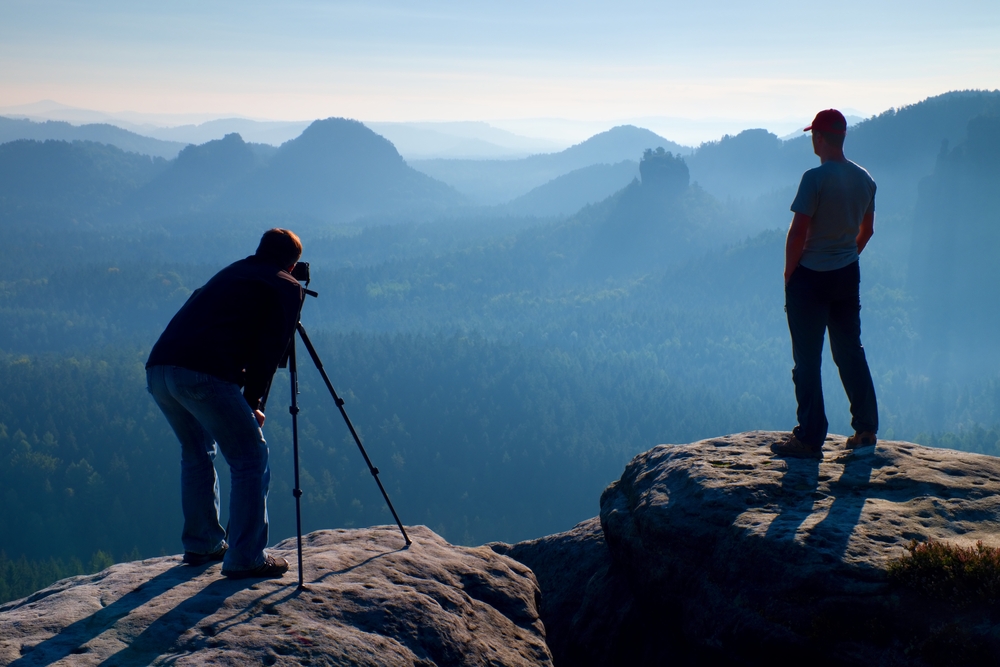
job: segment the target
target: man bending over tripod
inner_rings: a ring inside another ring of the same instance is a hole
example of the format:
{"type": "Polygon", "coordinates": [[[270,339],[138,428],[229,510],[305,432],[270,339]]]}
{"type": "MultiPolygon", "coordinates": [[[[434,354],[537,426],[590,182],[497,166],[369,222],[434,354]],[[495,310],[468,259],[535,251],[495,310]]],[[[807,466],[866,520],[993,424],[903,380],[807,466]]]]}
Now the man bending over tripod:
{"type": "Polygon", "coordinates": [[[180,441],[184,562],[195,566],[222,560],[222,573],[230,578],[279,577],[288,570],[287,560],[264,553],[269,531],[266,504],[269,482],[268,449],[261,431],[265,418],[259,404],[296,328],[303,296],[302,288],[290,272],[301,256],[302,248],[299,238],[290,231],[276,228],[265,232],[254,255],[230,264],[195,292],[173,318],[153,348],[146,365],[148,389],[180,441]],[[231,469],[230,522],[228,535],[219,520],[220,503],[218,479],[214,464],[218,445],[231,469]]]}

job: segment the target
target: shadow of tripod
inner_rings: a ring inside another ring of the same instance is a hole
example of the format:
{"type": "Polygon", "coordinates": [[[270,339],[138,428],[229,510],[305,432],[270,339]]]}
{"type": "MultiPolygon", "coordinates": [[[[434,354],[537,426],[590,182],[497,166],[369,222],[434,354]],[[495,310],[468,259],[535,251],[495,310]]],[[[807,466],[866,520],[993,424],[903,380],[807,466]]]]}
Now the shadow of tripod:
{"type": "MultiPolygon", "coordinates": [[[[304,588],[303,571],[301,513],[301,498],[303,493],[300,487],[299,464],[298,415],[299,409],[297,404],[298,382],[295,336],[294,332],[288,344],[287,363],[290,379],[291,400],[289,410],[292,420],[293,459],[294,463],[294,482],[293,495],[295,499],[299,588],[304,588]]],[[[299,321],[296,326],[296,330],[341,414],[402,534],[407,547],[412,544],[395,510],[379,477],[379,469],[373,465],[344,407],[344,400],[337,394],[303,325],[299,321]]],[[[318,297],[317,292],[304,288],[304,295],[318,297]]],[[[308,263],[300,263],[307,265],[304,272],[305,280],[308,286],[308,263]]],[[[267,399],[267,392],[261,402],[262,411],[267,399]]],[[[302,279],[294,273],[296,279],[302,279]]]]}

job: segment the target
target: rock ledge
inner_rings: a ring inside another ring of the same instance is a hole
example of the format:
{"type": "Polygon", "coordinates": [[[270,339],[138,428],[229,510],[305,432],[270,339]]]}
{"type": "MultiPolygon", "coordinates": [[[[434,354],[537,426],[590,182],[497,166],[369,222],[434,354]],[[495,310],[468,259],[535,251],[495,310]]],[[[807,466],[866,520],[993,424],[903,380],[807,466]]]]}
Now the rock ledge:
{"type": "Polygon", "coordinates": [[[453,547],[424,526],[407,528],[415,544],[405,550],[396,526],[355,530],[319,531],[304,537],[305,591],[297,588],[294,539],[284,541],[270,551],[288,558],[293,569],[281,579],[231,581],[221,576],[219,564],[197,568],[181,565],[179,556],[118,564],[98,574],[64,580],[27,598],[0,606],[0,664],[19,665],[252,665],[545,665],[552,664],[538,612],[538,586],[528,567],[485,548],[453,547]]]}

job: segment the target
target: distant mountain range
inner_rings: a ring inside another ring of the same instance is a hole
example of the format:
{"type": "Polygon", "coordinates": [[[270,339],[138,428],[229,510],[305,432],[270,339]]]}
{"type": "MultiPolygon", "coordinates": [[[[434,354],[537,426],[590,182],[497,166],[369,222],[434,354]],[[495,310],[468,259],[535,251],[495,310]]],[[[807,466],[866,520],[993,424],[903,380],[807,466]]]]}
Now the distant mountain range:
{"type": "Polygon", "coordinates": [[[662,147],[677,154],[689,153],[689,149],[644,129],[626,125],[613,128],[557,153],[533,155],[519,160],[445,160],[441,159],[410,161],[415,168],[450,185],[476,203],[484,205],[502,204],[527,193],[533,189],[569,172],[598,164],[615,164],[625,160],[638,160],[645,149],[662,147]]]}
{"type": "Polygon", "coordinates": [[[223,118],[207,121],[200,124],[188,124],[170,127],[161,127],[148,124],[127,126],[132,130],[144,135],[167,141],[181,142],[185,144],[201,144],[224,137],[229,134],[238,133],[246,142],[268,144],[276,147],[300,135],[303,130],[310,125],[310,121],[257,121],[240,118],[223,118]]]}
{"type": "Polygon", "coordinates": [[[464,198],[448,186],[408,167],[391,143],[356,121],[334,118],[313,122],[300,136],[276,149],[245,143],[238,134],[184,149],[173,162],[127,152],[109,145],[92,142],[34,141],[24,139],[0,145],[0,222],[42,219],[53,222],[85,219],[92,223],[131,220],[151,220],[198,213],[240,212],[298,214],[333,223],[349,222],[363,217],[404,213],[412,218],[465,204],[464,198]]]}
{"type": "MultiPolygon", "coordinates": [[[[0,108],[0,116],[23,122],[20,130],[0,135],[0,142],[26,138],[33,139],[91,140],[116,145],[125,150],[173,158],[185,144],[200,144],[222,138],[227,134],[238,133],[246,142],[270,144],[276,147],[298,136],[312,121],[264,121],[238,117],[211,118],[195,115],[173,115],[143,114],[128,112],[108,113],[70,107],[51,101],[43,101],[33,104],[0,108]],[[142,136],[180,144],[170,154],[133,143],[124,144],[113,137],[102,137],[71,131],[82,124],[86,126],[97,124],[114,126],[142,136]],[[60,135],[46,134],[34,126],[54,121],[62,124],[67,131],[60,135]]],[[[474,158],[479,159],[524,157],[531,154],[556,151],[566,147],[565,143],[524,136],[495,127],[485,122],[462,121],[456,122],[437,121],[433,122],[365,122],[367,126],[389,139],[405,159],[456,158],[474,158]]]]}
{"type": "MultiPolygon", "coordinates": [[[[133,218],[140,220],[224,211],[282,211],[334,222],[424,216],[479,205],[506,216],[561,216],[605,199],[634,180],[643,151],[660,148],[685,160],[692,183],[722,202],[742,202],[733,210],[743,217],[747,232],[786,224],[789,204],[802,172],[818,164],[807,135],[784,141],[766,130],[752,129],[689,149],[641,127],[618,126],[559,152],[534,154],[520,159],[440,159],[407,161],[390,141],[359,122],[342,119],[317,120],[278,148],[266,143],[249,143],[237,132],[191,146],[152,138],[106,124],[73,125],[58,121],[45,122],[0,118],[0,204],[4,212],[22,217],[33,211],[46,220],[101,216],[102,220],[133,218]],[[10,140],[27,135],[38,141],[10,140]]],[[[846,155],[869,169],[879,186],[878,209],[882,215],[906,214],[916,202],[919,181],[932,173],[939,154],[964,141],[970,119],[1000,112],[1000,91],[957,91],[883,113],[850,127],[846,155]]],[[[486,143],[505,151],[530,148],[530,140],[478,123],[372,124],[410,144],[411,151],[451,136],[455,150],[486,143]]],[[[243,123],[252,131],[289,132],[294,124],[268,125],[232,118],[171,130],[214,134],[231,123],[243,123]]]]}
{"type": "Polygon", "coordinates": [[[366,126],[390,140],[403,157],[408,160],[443,158],[448,159],[509,159],[525,157],[532,154],[553,152],[561,149],[565,146],[549,140],[529,138],[499,129],[484,122],[365,122],[366,126]]]}

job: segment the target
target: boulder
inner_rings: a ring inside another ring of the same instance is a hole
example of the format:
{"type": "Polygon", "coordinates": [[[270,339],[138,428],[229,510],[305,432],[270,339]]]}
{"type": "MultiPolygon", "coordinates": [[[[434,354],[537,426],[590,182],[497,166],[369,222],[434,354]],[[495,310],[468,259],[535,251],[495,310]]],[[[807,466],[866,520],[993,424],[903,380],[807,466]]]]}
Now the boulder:
{"type": "Polygon", "coordinates": [[[681,445],[661,445],[634,458],[602,496],[600,518],[611,557],[642,607],[676,626],[684,641],[713,654],[718,662],[746,665],[806,660],[814,664],[873,665],[965,664],[1000,654],[1000,618],[991,605],[970,602],[944,603],[892,585],[886,574],[889,561],[903,557],[911,540],[937,540],[968,547],[980,541],[993,546],[1000,544],[1000,458],[889,441],[851,452],[840,435],[827,438],[823,460],[784,459],[773,456],[768,447],[787,433],[751,432],[681,445]]]}
{"type": "Polygon", "coordinates": [[[230,580],[221,576],[219,563],[198,567],[182,565],[179,555],[115,565],[97,574],[66,579],[27,598],[0,606],[0,665],[145,665],[149,664],[296,665],[551,665],[551,658],[538,612],[539,589],[534,576],[526,566],[484,547],[471,548],[452,546],[424,526],[408,528],[413,544],[406,549],[396,526],[354,530],[320,531],[304,536],[304,590],[297,588],[295,541],[288,539],[269,551],[288,559],[293,568],[281,579],[230,580]]]}

